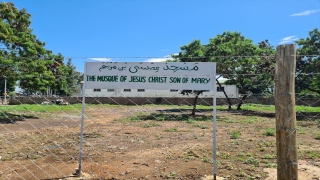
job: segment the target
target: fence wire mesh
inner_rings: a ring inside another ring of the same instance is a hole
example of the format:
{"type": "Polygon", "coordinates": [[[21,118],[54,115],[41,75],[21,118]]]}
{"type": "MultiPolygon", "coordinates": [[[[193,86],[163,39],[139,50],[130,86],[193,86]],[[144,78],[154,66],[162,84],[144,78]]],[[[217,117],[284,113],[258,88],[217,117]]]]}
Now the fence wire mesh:
{"type": "MultiPolygon", "coordinates": [[[[197,102],[195,115],[191,115],[194,105],[195,95],[179,96],[179,91],[172,97],[159,93],[151,97],[137,96],[128,96],[128,91],[123,91],[116,96],[96,96],[88,91],[86,95],[82,165],[82,177],[89,179],[194,179],[209,178],[213,173],[213,94],[200,95],[197,102]]],[[[14,97],[8,99],[9,105],[0,105],[0,159],[0,179],[72,179],[78,167],[81,108],[81,97],[50,98],[46,97],[14,97]]],[[[275,100],[273,96],[268,97],[251,94],[243,102],[241,110],[237,110],[237,104],[243,100],[243,96],[230,93],[232,109],[228,109],[228,100],[217,93],[216,115],[217,119],[217,176],[226,179],[277,179],[277,157],[275,110],[275,100]]],[[[310,97],[297,94],[295,100],[297,126],[293,131],[297,137],[298,153],[299,177],[307,179],[320,179],[320,109],[320,100],[319,96],[310,97]]]]}

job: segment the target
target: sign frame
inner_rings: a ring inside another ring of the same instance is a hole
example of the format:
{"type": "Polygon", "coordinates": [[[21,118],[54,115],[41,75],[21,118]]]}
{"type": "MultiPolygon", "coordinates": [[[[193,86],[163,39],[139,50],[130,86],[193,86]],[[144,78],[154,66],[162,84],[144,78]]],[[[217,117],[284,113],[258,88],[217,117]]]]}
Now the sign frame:
{"type": "Polygon", "coordinates": [[[215,75],[216,63],[209,62],[86,62],[85,69],[86,74],[84,78],[84,85],[86,89],[154,89],[161,90],[174,89],[199,90],[212,90],[215,82],[215,75]]]}

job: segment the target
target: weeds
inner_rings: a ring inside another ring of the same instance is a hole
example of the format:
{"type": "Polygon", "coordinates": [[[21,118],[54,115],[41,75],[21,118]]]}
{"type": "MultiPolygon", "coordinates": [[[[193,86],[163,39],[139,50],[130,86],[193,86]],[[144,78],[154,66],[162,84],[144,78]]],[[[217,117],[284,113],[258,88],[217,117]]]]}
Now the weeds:
{"type": "Polygon", "coordinates": [[[241,134],[239,131],[234,131],[230,133],[231,138],[230,136],[230,138],[233,139],[239,139],[241,134]]]}
{"type": "Polygon", "coordinates": [[[231,156],[231,154],[227,152],[221,152],[223,153],[219,153],[218,156],[223,159],[229,159],[231,156]]]}
{"type": "Polygon", "coordinates": [[[186,160],[194,160],[194,159],[199,157],[199,155],[195,153],[195,152],[191,150],[187,150],[185,153],[182,153],[184,154],[179,156],[179,157],[186,160]]]}
{"type": "Polygon", "coordinates": [[[156,122],[150,122],[152,123],[148,123],[143,126],[144,128],[157,127],[161,125],[156,122]]]}
{"type": "Polygon", "coordinates": [[[316,159],[320,158],[320,152],[316,151],[309,150],[305,152],[306,156],[311,159],[316,159]]]}
{"type": "Polygon", "coordinates": [[[202,162],[206,163],[210,163],[210,159],[208,157],[204,156],[203,158],[202,156],[202,162]]]}
{"type": "Polygon", "coordinates": [[[297,126],[297,131],[301,134],[306,134],[306,133],[305,129],[301,126],[297,126]]]}
{"type": "Polygon", "coordinates": [[[157,140],[161,140],[159,139],[163,138],[160,134],[156,134],[155,136],[157,140]]]}
{"type": "Polygon", "coordinates": [[[275,156],[268,154],[267,153],[264,157],[264,159],[274,159],[275,157],[275,156]]]}
{"type": "Polygon", "coordinates": [[[276,131],[275,128],[266,128],[264,134],[266,136],[275,136],[276,131]]]}
{"type": "Polygon", "coordinates": [[[266,147],[275,147],[276,145],[277,144],[273,141],[264,141],[260,143],[257,145],[261,148],[266,147]]]}
{"type": "Polygon", "coordinates": [[[203,129],[207,129],[209,128],[205,125],[201,124],[194,124],[194,127],[197,127],[203,129]]]}
{"type": "Polygon", "coordinates": [[[260,163],[259,160],[253,157],[249,157],[245,162],[246,164],[250,164],[257,165],[260,163]]]}
{"type": "Polygon", "coordinates": [[[167,129],[163,131],[165,132],[178,132],[178,129],[176,128],[171,128],[173,129],[167,129]]]}

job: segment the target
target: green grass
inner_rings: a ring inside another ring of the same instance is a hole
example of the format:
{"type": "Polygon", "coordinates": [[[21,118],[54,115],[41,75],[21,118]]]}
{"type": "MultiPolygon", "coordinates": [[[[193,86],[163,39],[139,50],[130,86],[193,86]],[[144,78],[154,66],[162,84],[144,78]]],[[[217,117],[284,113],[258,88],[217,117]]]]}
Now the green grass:
{"type": "Polygon", "coordinates": [[[302,156],[302,158],[317,159],[319,159],[320,157],[320,152],[315,150],[303,150],[299,151],[300,156],[302,156]]]}
{"type": "MultiPolygon", "coordinates": [[[[31,104],[23,104],[19,105],[16,105],[0,106],[0,112],[6,111],[11,112],[32,112],[37,113],[44,112],[48,112],[53,113],[51,112],[72,111],[79,111],[80,113],[82,106],[82,104],[62,105],[54,105],[56,104],[51,105],[31,104]]],[[[87,109],[97,108],[108,107],[118,107],[120,106],[114,105],[100,104],[96,105],[92,104],[86,104],[85,107],[87,109]]]]}
{"type": "Polygon", "coordinates": [[[203,157],[202,158],[202,162],[206,163],[210,163],[210,159],[206,156],[205,156],[203,157]]]}
{"type": "Polygon", "coordinates": [[[242,134],[238,131],[234,131],[230,133],[230,138],[233,139],[239,139],[241,135],[242,134]]]}
{"type": "Polygon", "coordinates": [[[276,146],[276,142],[274,141],[264,141],[259,143],[258,142],[258,146],[261,148],[262,147],[275,147],[276,146]]]}
{"type": "Polygon", "coordinates": [[[266,154],[264,157],[264,159],[275,159],[277,157],[274,155],[266,154]]]}
{"type": "Polygon", "coordinates": [[[306,134],[306,130],[301,126],[297,126],[297,132],[300,134],[306,134]]]}
{"type": "Polygon", "coordinates": [[[158,123],[156,122],[151,122],[146,124],[142,127],[146,128],[155,127],[162,126],[158,123]]]}
{"type": "Polygon", "coordinates": [[[258,165],[260,162],[259,160],[253,157],[248,157],[250,158],[246,159],[245,163],[248,164],[258,165]]]}
{"type": "MultiPolygon", "coordinates": [[[[256,104],[252,104],[248,103],[250,104],[246,104],[241,107],[242,110],[261,111],[264,112],[275,112],[275,106],[273,105],[266,105],[256,104]]],[[[296,106],[296,111],[299,112],[305,112],[309,113],[314,112],[320,112],[320,107],[302,106],[296,106]]],[[[217,106],[217,110],[221,108],[217,106]]]]}
{"type": "Polygon", "coordinates": [[[320,112],[320,107],[316,107],[306,106],[296,106],[296,111],[299,112],[310,112],[308,113],[313,112],[320,112]]]}
{"type": "MultiPolygon", "coordinates": [[[[24,112],[28,111],[41,112],[45,111],[52,112],[56,112],[61,110],[65,111],[76,110],[80,110],[82,106],[82,104],[78,103],[80,104],[62,105],[54,105],[28,104],[14,105],[4,106],[0,106],[0,111],[20,111],[24,112]]],[[[250,104],[245,104],[242,106],[242,110],[262,111],[273,112],[275,111],[275,107],[274,105],[270,105],[252,104],[248,103],[250,104]]],[[[320,107],[302,106],[296,106],[296,111],[299,112],[320,112],[320,107]]],[[[179,109],[184,110],[188,109],[192,110],[192,106],[182,105],[183,106],[167,105],[156,105],[159,107],[165,107],[179,109]]],[[[106,107],[119,107],[119,105],[101,104],[86,104],[85,108],[106,107]]],[[[214,108],[211,106],[197,105],[197,109],[200,110],[211,110],[214,108]]],[[[227,106],[216,106],[217,111],[218,110],[227,110],[227,106]]],[[[150,104],[152,105],[143,105],[140,107],[147,107],[154,106],[154,104],[150,104]]],[[[120,105],[124,107],[127,105],[120,105]]],[[[234,110],[237,107],[233,107],[234,110]]]]}
{"type": "Polygon", "coordinates": [[[251,103],[243,105],[242,105],[241,109],[244,110],[258,111],[273,112],[275,111],[275,106],[273,105],[269,105],[253,104],[249,104],[251,103]]]}
{"type": "Polygon", "coordinates": [[[163,131],[165,132],[178,132],[178,129],[176,128],[170,128],[172,129],[167,129],[163,131]]]}
{"type": "Polygon", "coordinates": [[[266,136],[275,136],[276,132],[276,129],[274,128],[266,128],[264,134],[266,136]]]}
{"type": "Polygon", "coordinates": [[[220,152],[222,153],[217,153],[218,157],[222,158],[223,159],[227,159],[231,158],[231,154],[228,152],[220,152]]]}
{"type": "Polygon", "coordinates": [[[193,126],[193,127],[197,127],[201,129],[208,129],[208,127],[206,125],[202,124],[195,123],[193,126]]]}
{"type": "Polygon", "coordinates": [[[250,116],[248,117],[244,118],[246,119],[241,120],[241,123],[247,123],[251,124],[257,122],[257,119],[259,119],[255,116],[250,116]]]}

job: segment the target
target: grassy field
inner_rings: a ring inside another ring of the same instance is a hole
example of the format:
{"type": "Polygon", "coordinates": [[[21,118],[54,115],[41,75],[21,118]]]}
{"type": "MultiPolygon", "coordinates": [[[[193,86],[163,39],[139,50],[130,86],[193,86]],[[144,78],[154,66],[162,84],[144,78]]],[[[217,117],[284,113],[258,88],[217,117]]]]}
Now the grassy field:
{"type": "MultiPolygon", "coordinates": [[[[35,104],[31,105],[27,104],[24,104],[20,105],[0,106],[0,112],[7,111],[11,111],[32,112],[49,112],[70,111],[81,110],[82,106],[82,104],[63,105],[59,106],[55,105],[45,105],[35,104]]],[[[247,111],[270,112],[275,112],[275,106],[273,105],[250,104],[249,104],[244,104],[246,105],[243,105],[241,110],[243,111],[247,111]]],[[[296,111],[299,112],[303,112],[307,113],[314,112],[320,112],[320,107],[302,106],[296,106],[296,111]]],[[[99,108],[103,107],[114,108],[118,107],[120,105],[98,104],[86,104],[85,107],[90,109],[91,108],[99,108]]],[[[187,105],[181,106],[165,105],[161,105],[161,107],[169,107],[167,108],[173,107],[181,109],[190,109],[190,106],[185,106],[187,105]]],[[[198,105],[197,108],[199,110],[212,110],[213,106],[208,106],[198,105]]],[[[217,111],[218,110],[227,110],[227,106],[216,106],[217,111]]],[[[157,105],[145,105],[141,106],[138,107],[148,107],[159,106],[157,105]]]]}

